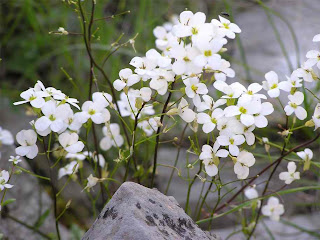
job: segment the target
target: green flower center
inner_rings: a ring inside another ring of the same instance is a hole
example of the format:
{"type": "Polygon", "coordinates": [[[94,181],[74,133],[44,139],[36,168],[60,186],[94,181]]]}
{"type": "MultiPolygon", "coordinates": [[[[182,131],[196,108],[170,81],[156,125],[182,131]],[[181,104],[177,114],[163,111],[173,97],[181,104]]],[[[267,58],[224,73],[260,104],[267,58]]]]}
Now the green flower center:
{"type": "Polygon", "coordinates": [[[186,56],[182,59],[186,62],[190,62],[190,59],[186,56]]]}
{"type": "Polygon", "coordinates": [[[51,114],[49,117],[49,120],[54,121],[56,120],[55,116],[51,114]]]}
{"type": "Polygon", "coordinates": [[[274,89],[278,87],[278,86],[275,82],[271,87],[271,89],[274,89]]]}
{"type": "Polygon", "coordinates": [[[198,29],[197,29],[193,27],[192,30],[192,34],[194,35],[198,34],[198,29]]]}
{"type": "Polygon", "coordinates": [[[32,101],[36,99],[36,97],[35,96],[31,96],[29,99],[29,101],[32,101]]]}
{"type": "Polygon", "coordinates": [[[229,24],[227,23],[223,23],[223,26],[227,29],[229,29],[229,24]]]}
{"type": "Polygon", "coordinates": [[[91,115],[94,115],[95,114],[95,110],[91,109],[87,112],[91,115]]]}
{"type": "Polygon", "coordinates": [[[243,107],[240,107],[239,110],[242,114],[246,114],[247,111],[248,110],[243,107]]]}
{"type": "Polygon", "coordinates": [[[194,92],[197,91],[198,87],[193,84],[191,87],[191,88],[194,92]]]}
{"type": "Polygon", "coordinates": [[[207,58],[208,57],[212,56],[212,51],[210,50],[206,50],[205,52],[204,50],[204,54],[207,58]]]}
{"type": "Polygon", "coordinates": [[[297,104],[295,103],[290,103],[290,106],[293,108],[297,108],[297,104]]]}

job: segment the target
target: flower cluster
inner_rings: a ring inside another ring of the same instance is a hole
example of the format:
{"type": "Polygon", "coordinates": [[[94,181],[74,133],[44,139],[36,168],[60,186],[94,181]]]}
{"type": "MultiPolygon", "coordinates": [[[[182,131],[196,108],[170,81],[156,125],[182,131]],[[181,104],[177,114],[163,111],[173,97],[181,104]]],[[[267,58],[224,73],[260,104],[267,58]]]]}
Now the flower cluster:
{"type": "MultiPolygon", "coordinates": [[[[19,131],[16,136],[16,140],[20,146],[16,148],[16,154],[20,156],[25,156],[30,159],[34,159],[38,154],[39,150],[37,144],[38,137],[42,138],[53,134],[58,141],[62,149],[66,152],[65,159],[76,159],[76,161],[72,161],[59,170],[58,178],[76,173],[79,167],[78,161],[83,160],[87,158],[91,158],[97,161],[97,155],[83,151],[85,145],[79,136],[82,127],[89,122],[95,124],[105,124],[103,131],[105,137],[101,140],[100,145],[102,150],[108,150],[113,146],[119,147],[124,143],[118,124],[110,124],[110,113],[108,108],[112,103],[112,98],[110,94],[99,92],[92,93],[92,100],[84,102],[80,109],[78,100],[69,97],[61,91],[51,87],[45,87],[41,81],[37,81],[34,87],[22,92],[20,96],[25,100],[14,103],[16,105],[30,103],[38,117],[36,120],[31,122],[32,129],[19,131]]],[[[99,155],[99,162],[102,167],[106,164],[102,155],[99,155]]]]}

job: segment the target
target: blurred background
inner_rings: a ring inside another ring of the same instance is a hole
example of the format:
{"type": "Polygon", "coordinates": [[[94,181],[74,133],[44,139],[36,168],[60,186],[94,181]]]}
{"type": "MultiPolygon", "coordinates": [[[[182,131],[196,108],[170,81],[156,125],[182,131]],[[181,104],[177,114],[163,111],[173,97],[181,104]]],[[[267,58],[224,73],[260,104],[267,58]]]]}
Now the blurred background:
{"type": "MultiPolygon", "coordinates": [[[[169,20],[171,16],[187,9],[194,12],[201,11],[207,14],[207,19],[217,18],[219,14],[228,14],[230,20],[234,22],[242,29],[242,33],[228,45],[228,51],[224,57],[230,61],[236,73],[236,79],[227,79],[229,83],[239,79],[242,83],[263,82],[266,71],[275,70],[282,80],[301,64],[308,50],[320,48],[311,41],[314,35],[320,33],[319,0],[272,0],[266,1],[242,0],[103,0],[97,0],[95,19],[104,18],[130,10],[130,14],[125,14],[112,18],[96,21],[93,30],[93,53],[100,62],[115,49],[114,42],[123,43],[137,35],[134,48],[129,44],[121,48],[109,57],[104,68],[111,80],[117,79],[119,70],[128,66],[130,59],[137,55],[143,55],[149,49],[154,47],[153,28],[169,20]]],[[[81,23],[69,0],[0,0],[0,126],[15,133],[28,126],[27,122],[33,118],[26,116],[24,107],[13,107],[12,103],[18,100],[20,92],[32,86],[39,79],[46,85],[60,89],[81,102],[85,101],[88,90],[89,72],[89,63],[82,37],[76,34],[82,32],[81,23]],[[62,26],[69,32],[75,34],[63,35],[49,34],[62,26]]],[[[297,194],[295,199],[289,202],[287,216],[301,214],[296,218],[292,218],[292,222],[304,225],[305,230],[320,229],[319,223],[320,215],[316,215],[317,222],[311,216],[319,207],[319,194],[311,191],[297,194]]],[[[38,192],[46,187],[27,177],[24,182],[29,182],[30,188],[17,188],[12,194],[21,198],[20,202],[34,209],[30,210],[16,206],[12,211],[18,213],[22,219],[37,222],[46,210],[45,203],[49,198],[41,195],[31,196],[30,191],[38,192]],[[38,202],[44,202],[40,209],[38,202]],[[33,212],[40,212],[37,216],[33,212]]],[[[74,206],[63,219],[64,227],[80,235],[93,221],[85,207],[80,211],[74,206]]],[[[278,239],[297,239],[313,239],[301,229],[295,236],[285,235],[289,230],[284,226],[279,230],[280,226],[271,225],[278,239]]],[[[185,188],[180,186],[187,184],[175,176],[169,195],[173,195],[183,206],[185,197],[185,188]]],[[[224,227],[230,227],[237,219],[231,217],[225,223],[217,222],[214,229],[224,238],[234,229],[217,230],[224,227]]],[[[19,226],[9,222],[0,225],[0,230],[8,232],[16,237],[19,226]]],[[[174,149],[169,146],[160,153],[160,162],[172,164],[170,155],[174,149]]],[[[168,169],[159,170],[159,187],[161,191],[161,182],[168,180],[168,169]]],[[[310,181],[302,184],[319,184],[319,170],[309,176],[310,181]]],[[[13,154],[11,149],[4,149],[5,153],[0,161],[0,167],[6,167],[7,156],[13,154]]],[[[298,142],[310,137],[310,132],[302,131],[296,139],[298,142]]],[[[281,142],[274,131],[271,136],[267,129],[263,134],[273,140],[281,142]]],[[[279,112],[271,121],[273,127],[283,118],[279,112]]],[[[101,75],[96,75],[101,91],[106,86],[101,75]]],[[[71,189],[67,191],[67,199],[79,194],[71,189]]],[[[199,193],[202,186],[200,182],[194,186],[195,193],[199,193]]],[[[179,167],[184,167],[186,155],[182,154],[179,167]]],[[[312,106],[316,103],[310,98],[305,101],[312,106]]],[[[49,224],[42,224],[38,227],[50,229],[49,224]]],[[[313,89],[318,92],[320,85],[314,84],[313,89]]],[[[318,146],[314,150],[316,156],[320,153],[318,146]]],[[[85,9],[89,9],[88,1],[84,1],[85,9]]],[[[81,204],[82,198],[74,201],[81,204]]],[[[190,203],[196,205],[197,198],[190,203]]],[[[25,230],[19,230],[23,236],[25,230]]],[[[268,234],[264,239],[270,239],[268,234]]],[[[18,237],[11,239],[24,239],[18,237]]],[[[215,201],[212,195],[211,201],[215,201]]]]}

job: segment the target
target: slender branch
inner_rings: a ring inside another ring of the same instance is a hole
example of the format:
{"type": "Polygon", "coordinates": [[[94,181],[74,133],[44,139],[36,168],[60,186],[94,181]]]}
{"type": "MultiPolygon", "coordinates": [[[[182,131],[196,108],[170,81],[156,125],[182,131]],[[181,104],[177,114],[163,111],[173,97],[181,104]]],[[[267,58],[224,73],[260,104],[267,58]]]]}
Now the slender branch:
{"type": "MultiPolygon", "coordinates": [[[[53,182],[54,178],[52,171],[52,169],[50,167],[50,156],[49,154],[45,154],[47,159],[48,167],[50,175],[50,183],[52,191],[54,209],[55,223],[55,224],[57,235],[58,240],[62,239],[61,238],[60,236],[59,223],[57,220],[58,214],[57,205],[57,201],[56,190],[53,182]]],[[[47,149],[45,142],[45,138],[43,136],[43,142],[44,150],[50,151],[50,149],[47,149]]]]}
{"type": "Polygon", "coordinates": [[[51,240],[52,238],[39,230],[33,226],[29,225],[18,219],[10,215],[6,215],[5,217],[10,219],[17,223],[18,223],[23,226],[31,230],[40,235],[46,239],[47,239],[51,240]]]}
{"type": "MultiPolygon", "coordinates": [[[[146,103],[145,101],[138,111],[136,115],[135,116],[134,128],[133,132],[132,143],[130,149],[131,158],[132,158],[134,165],[135,170],[137,171],[137,162],[135,158],[135,139],[139,116],[146,103]]],[[[129,170],[130,160],[131,159],[129,159],[126,166],[126,170],[125,175],[123,181],[124,183],[127,179],[129,170]]],[[[140,178],[138,175],[137,181],[138,179],[138,183],[140,183],[140,178]]]]}
{"type": "Polygon", "coordinates": [[[187,129],[188,123],[187,123],[184,128],[180,136],[180,137],[177,148],[178,148],[175,161],[174,163],[174,167],[171,172],[168,182],[165,192],[166,195],[168,191],[171,183],[172,179],[175,169],[175,168],[177,165],[181,149],[181,145],[183,140],[186,129],[187,129]]]}
{"type": "MultiPolygon", "coordinates": [[[[157,166],[157,162],[158,150],[160,137],[161,127],[160,125],[157,130],[156,144],[155,147],[154,157],[153,166],[153,170],[151,182],[151,188],[153,188],[154,184],[155,175],[157,166]]],[[[167,108],[168,105],[172,95],[172,92],[169,92],[168,97],[163,107],[162,114],[160,118],[160,123],[163,124],[163,120],[165,115],[164,113],[166,112],[167,108]]],[[[172,82],[171,86],[171,90],[172,90],[174,86],[174,82],[172,82]]]]}
{"type": "Polygon", "coordinates": [[[202,161],[200,161],[200,164],[198,172],[195,175],[192,180],[188,187],[187,198],[185,208],[185,212],[187,212],[189,204],[190,195],[192,186],[194,183],[197,177],[201,172],[202,168],[202,161]]]}
{"type": "Polygon", "coordinates": [[[197,215],[196,220],[199,220],[201,214],[201,210],[203,206],[210,191],[214,182],[214,180],[212,177],[212,181],[211,181],[209,186],[205,194],[205,195],[202,200],[200,205],[199,210],[197,215]]]}
{"type": "Polygon", "coordinates": [[[314,142],[320,137],[320,132],[316,137],[291,149],[283,154],[284,155],[280,157],[272,163],[270,164],[261,171],[255,176],[250,179],[250,181],[249,181],[228,200],[223,204],[216,209],[216,213],[217,212],[221,210],[227,206],[245,189],[250,185],[260,176],[273,166],[283,159],[286,156],[300,148],[304,147],[314,142]]]}
{"type": "Polygon", "coordinates": [[[101,18],[95,19],[93,21],[107,20],[114,19],[114,18],[122,15],[128,14],[132,11],[128,10],[123,12],[122,12],[118,14],[113,15],[101,18]]]}
{"type": "MultiPolygon", "coordinates": [[[[85,38],[84,36],[84,40],[87,52],[93,64],[101,73],[105,79],[111,91],[111,94],[113,98],[117,109],[116,109],[121,117],[122,117],[118,104],[115,91],[112,84],[110,80],[103,69],[99,66],[93,57],[91,50],[89,47],[86,36],[85,38]]],[[[85,24],[86,20],[85,19],[84,14],[81,3],[81,0],[78,0],[78,4],[80,12],[81,17],[83,22],[83,29],[84,33],[86,31],[85,24]]],[[[125,134],[128,145],[130,145],[130,141],[129,136],[127,132],[126,128],[123,122],[121,120],[121,123],[123,130],[125,134]]]]}

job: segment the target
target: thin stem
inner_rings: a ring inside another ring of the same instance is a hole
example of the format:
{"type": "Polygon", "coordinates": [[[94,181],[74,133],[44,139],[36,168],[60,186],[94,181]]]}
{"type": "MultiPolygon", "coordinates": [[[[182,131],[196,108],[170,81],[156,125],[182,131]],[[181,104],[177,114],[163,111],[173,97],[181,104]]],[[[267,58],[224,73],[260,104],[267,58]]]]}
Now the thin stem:
{"type": "Polygon", "coordinates": [[[197,220],[199,220],[201,214],[201,210],[203,206],[210,191],[213,185],[214,181],[212,178],[212,181],[211,181],[209,186],[204,196],[200,205],[196,219],[197,220]]]}
{"type": "MultiPolygon", "coordinates": [[[[105,79],[111,91],[111,94],[113,98],[118,112],[122,119],[122,116],[119,110],[121,108],[119,108],[117,100],[115,91],[113,85],[103,69],[99,66],[93,57],[91,50],[89,47],[86,36],[85,38],[84,36],[84,40],[87,52],[93,64],[101,73],[105,79]]],[[[86,20],[85,19],[84,14],[81,3],[81,0],[78,0],[78,4],[82,21],[83,23],[83,30],[85,33],[86,29],[85,24],[86,20]]],[[[123,130],[125,134],[128,145],[130,145],[130,141],[129,136],[127,132],[126,128],[123,122],[121,120],[121,123],[123,130]]]]}
{"type": "MultiPolygon", "coordinates": [[[[131,158],[132,158],[134,165],[135,171],[137,171],[137,163],[135,157],[135,139],[137,128],[139,116],[146,103],[145,101],[138,111],[136,115],[135,116],[134,128],[133,132],[132,143],[130,149],[131,158]]],[[[125,175],[123,181],[124,182],[126,181],[128,176],[129,168],[130,158],[127,163],[125,175]]],[[[140,183],[140,178],[139,176],[137,177],[138,183],[140,183]]]]}
{"type": "MultiPolygon", "coordinates": [[[[53,176],[52,169],[50,167],[50,154],[45,154],[46,156],[47,161],[49,169],[50,177],[50,183],[52,191],[54,209],[55,223],[55,224],[57,235],[58,240],[62,239],[61,238],[60,236],[59,223],[57,220],[58,214],[57,205],[57,201],[56,190],[53,181],[54,177],[53,176]]],[[[45,142],[45,138],[43,136],[43,142],[44,150],[46,151],[50,151],[50,149],[47,149],[45,142]]]]}
{"type": "Polygon", "coordinates": [[[51,240],[52,238],[39,230],[35,227],[27,224],[20,220],[10,215],[6,215],[6,218],[8,218],[21,225],[35,232],[36,233],[37,233],[46,239],[47,239],[51,240]]]}
{"type": "Polygon", "coordinates": [[[202,160],[200,163],[199,169],[197,173],[192,180],[188,187],[187,197],[186,202],[185,208],[185,212],[187,212],[189,206],[189,202],[191,190],[192,186],[194,183],[197,177],[197,174],[198,176],[201,172],[202,168],[202,160]]]}
{"type": "MultiPolygon", "coordinates": [[[[157,133],[155,149],[154,156],[153,166],[153,170],[151,182],[151,187],[152,189],[154,185],[155,173],[156,175],[157,162],[158,150],[160,138],[161,126],[159,126],[157,130],[157,133]]],[[[163,121],[165,114],[166,110],[172,95],[172,92],[169,92],[168,97],[163,107],[162,114],[160,118],[160,122],[162,126],[163,123],[163,121]]],[[[174,81],[171,85],[171,90],[172,90],[174,86],[174,81]]]]}
{"type": "Polygon", "coordinates": [[[181,145],[184,137],[185,132],[187,128],[188,124],[186,124],[180,136],[180,137],[177,148],[178,148],[175,161],[174,163],[174,167],[171,172],[168,182],[165,192],[165,196],[166,195],[169,189],[173,176],[175,169],[177,165],[181,149],[181,145]]]}
{"type": "Polygon", "coordinates": [[[221,210],[227,206],[243,191],[250,185],[259,177],[269,169],[280,161],[286,156],[300,148],[304,147],[314,142],[320,137],[320,133],[316,135],[316,137],[291,149],[283,154],[284,155],[280,157],[272,163],[270,164],[261,171],[255,176],[253,177],[239,190],[229,199],[223,204],[216,209],[216,213],[217,212],[221,210]]]}

